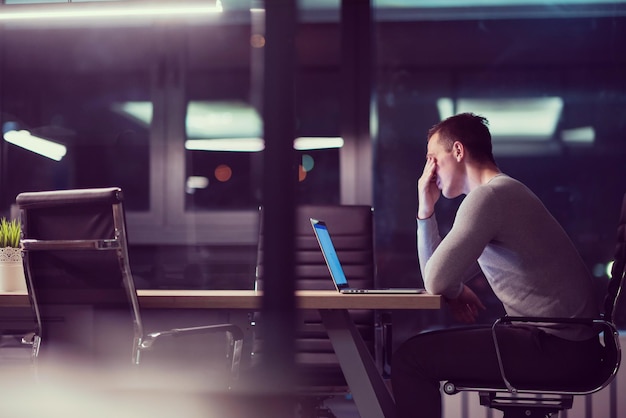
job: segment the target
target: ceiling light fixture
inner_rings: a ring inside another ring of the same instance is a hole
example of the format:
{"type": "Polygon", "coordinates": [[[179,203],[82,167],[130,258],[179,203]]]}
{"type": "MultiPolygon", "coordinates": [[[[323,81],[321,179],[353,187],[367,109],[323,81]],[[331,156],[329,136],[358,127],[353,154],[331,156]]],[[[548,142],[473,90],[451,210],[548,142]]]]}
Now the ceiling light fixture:
{"type": "Polygon", "coordinates": [[[563,99],[559,97],[541,97],[537,98],[461,98],[454,100],[450,98],[439,98],[437,104],[441,120],[453,115],[466,112],[472,112],[487,118],[492,136],[495,141],[501,140],[505,141],[518,140],[546,141],[553,138],[563,107],[563,99]]]}
{"type": "Polygon", "coordinates": [[[594,143],[596,134],[595,133],[595,129],[591,126],[584,126],[586,127],[575,128],[563,130],[561,133],[561,138],[564,142],[569,144],[590,145],[594,143]]]}
{"type": "Polygon", "coordinates": [[[178,16],[195,16],[203,14],[213,14],[222,12],[221,0],[205,1],[133,2],[122,2],[118,1],[45,4],[20,4],[4,5],[0,7],[0,21],[19,21],[73,19],[135,18],[166,18],[178,16]]]}
{"type": "Polygon", "coordinates": [[[264,141],[260,138],[225,138],[223,139],[190,139],[185,141],[185,148],[188,150],[213,151],[238,152],[258,152],[264,150],[264,141]]]}
{"type": "Polygon", "coordinates": [[[322,149],[339,148],[343,147],[344,143],[343,138],[339,137],[299,137],[294,140],[294,149],[299,150],[309,150],[322,149]]]}
{"type": "MultiPolygon", "coordinates": [[[[243,152],[259,152],[265,150],[265,141],[261,138],[217,138],[215,139],[190,139],[185,142],[185,147],[187,150],[210,151],[243,152]]],[[[294,140],[294,149],[299,151],[310,150],[341,148],[344,143],[343,138],[339,137],[299,137],[294,140]]]]}
{"type": "Polygon", "coordinates": [[[66,155],[67,149],[64,145],[32,135],[28,130],[12,130],[5,133],[4,136],[5,141],[56,161],[59,161],[66,155]]]}

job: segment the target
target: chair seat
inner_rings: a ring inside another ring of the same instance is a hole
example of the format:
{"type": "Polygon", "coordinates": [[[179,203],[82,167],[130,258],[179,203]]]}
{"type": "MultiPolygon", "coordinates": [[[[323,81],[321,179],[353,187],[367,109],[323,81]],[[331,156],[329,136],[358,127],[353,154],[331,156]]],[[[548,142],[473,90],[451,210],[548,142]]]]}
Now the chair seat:
{"type": "MultiPolygon", "coordinates": [[[[594,392],[604,386],[616,373],[615,366],[620,364],[620,355],[619,350],[606,349],[602,366],[595,369],[592,374],[579,375],[575,380],[568,378],[567,379],[546,375],[537,376],[537,379],[533,381],[522,381],[511,378],[509,380],[510,385],[515,389],[517,393],[574,394],[586,394],[594,392]]],[[[453,394],[463,390],[497,392],[510,392],[503,380],[490,381],[477,379],[473,380],[456,380],[452,379],[444,384],[443,390],[448,394],[453,394]]]]}

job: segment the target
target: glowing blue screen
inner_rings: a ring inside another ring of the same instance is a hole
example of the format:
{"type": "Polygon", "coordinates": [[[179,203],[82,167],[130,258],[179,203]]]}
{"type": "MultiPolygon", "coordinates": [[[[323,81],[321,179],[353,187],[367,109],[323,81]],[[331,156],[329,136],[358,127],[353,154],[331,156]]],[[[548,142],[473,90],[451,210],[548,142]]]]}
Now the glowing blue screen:
{"type": "Polygon", "coordinates": [[[324,254],[333,278],[338,286],[344,286],[348,283],[330,236],[325,225],[317,223],[313,226],[316,230],[320,245],[324,254]]]}

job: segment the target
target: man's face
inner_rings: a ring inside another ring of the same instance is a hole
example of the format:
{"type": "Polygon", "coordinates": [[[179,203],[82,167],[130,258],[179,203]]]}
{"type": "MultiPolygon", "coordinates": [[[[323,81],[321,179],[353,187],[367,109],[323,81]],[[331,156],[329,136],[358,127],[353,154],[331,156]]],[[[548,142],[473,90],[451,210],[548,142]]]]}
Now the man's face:
{"type": "Polygon", "coordinates": [[[427,158],[432,158],[436,165],[436,182],[437,186],[442,192],[443,196],[450,199],[455,198],[463,193],[463,183],[462,166],[454,156],[453,150],[448,150],[439,140],[439,133],[435,133],[429,140],[427,150],[427,158]]]}

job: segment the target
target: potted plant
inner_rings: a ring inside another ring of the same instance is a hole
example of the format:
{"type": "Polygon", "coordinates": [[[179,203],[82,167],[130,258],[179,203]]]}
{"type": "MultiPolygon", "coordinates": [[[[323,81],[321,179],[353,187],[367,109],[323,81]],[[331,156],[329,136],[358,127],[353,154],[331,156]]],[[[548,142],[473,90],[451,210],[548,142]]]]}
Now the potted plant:
{"type": "Polygon", "coordinates": [[[26,288],[25,279],[22,261],[22,252],[20,247],[21,233],[21,226],[19,220],[8,220],[4,217],[0,219],[0,291],[7,292],[25,290],[26,288]]]}

